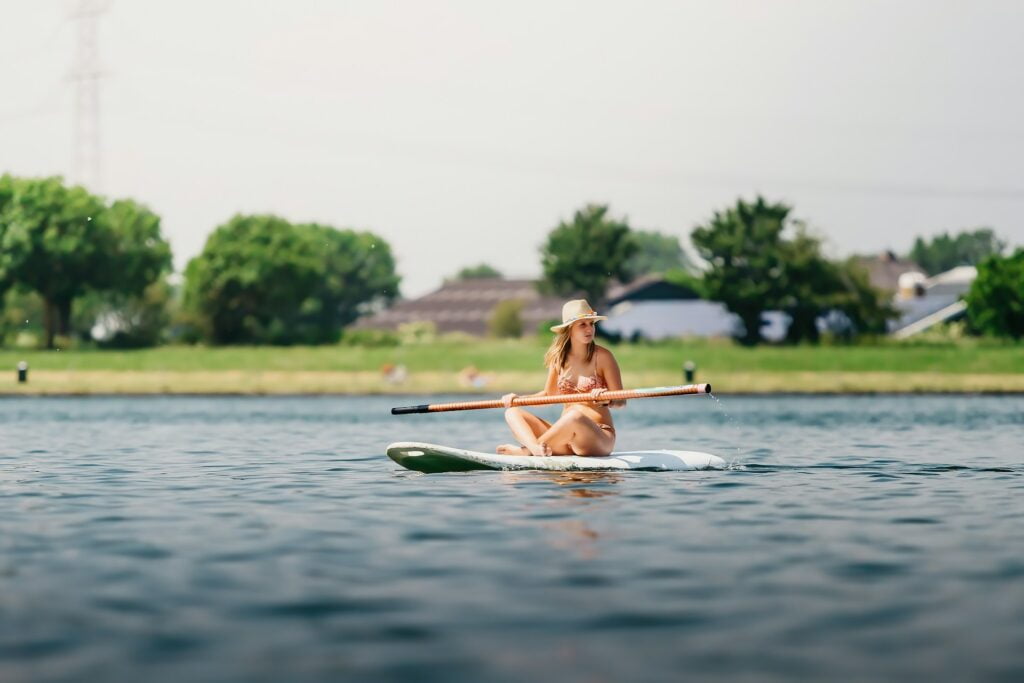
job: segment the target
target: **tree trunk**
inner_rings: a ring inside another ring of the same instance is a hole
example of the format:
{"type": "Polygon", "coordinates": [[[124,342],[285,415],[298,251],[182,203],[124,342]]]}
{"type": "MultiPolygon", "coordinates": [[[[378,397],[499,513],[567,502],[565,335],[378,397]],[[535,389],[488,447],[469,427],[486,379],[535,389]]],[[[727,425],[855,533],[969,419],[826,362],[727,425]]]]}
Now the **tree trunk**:
{"type": "Polygon", "coordinates": [[[745,328],[744,334],[739,340],[741,344],[748,346],[753,346],[762,342],[761,328],[763,325],[762,314],[761,310],[753,313],[746,313],[741,315],[741,320],[745,328]]]}
{"type": "Polygon", "coordinates": [[[48,297],[44,297],[44,325],[46,344],[46,349],[53,349],[56,323],[56,308],[52,299],[48,297]]]}
{"type": "Polygon", "coordinates": [[[808,309],[806,310],[795,310],[787,311],[791,320],[786,332],[786,342],[790,344],[798,344],[805,341],[816,343],[819,341],[820,335],[817,326],[818,311],[815,309],[808,309]]]}
{"type": "Polygon", "coordinates": [[[57,301],[58,323],[58,334],[63,337],[68,338],[71,336],[71,323],[72,299],[68,298],[64,300],[57,301]]]}
{"type": "Polygon", "coordinates": [[[60,300],[55,300],[51,297],[44,297],[44,324],[46,343],[46,349],[53,349],[55,345],[55,339],[57,335],[64,337],[70,337],[72,303],[72,299],[60,300]]]}

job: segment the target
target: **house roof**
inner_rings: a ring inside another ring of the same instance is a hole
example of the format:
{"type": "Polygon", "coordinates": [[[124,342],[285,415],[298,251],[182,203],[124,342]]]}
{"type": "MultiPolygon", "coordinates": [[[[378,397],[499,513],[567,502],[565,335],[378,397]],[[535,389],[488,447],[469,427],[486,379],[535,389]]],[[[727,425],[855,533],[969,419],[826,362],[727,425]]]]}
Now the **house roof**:
{"type": "Polygon", "coordinates": [[[625,301],[666,301],[693,300],[701,298],[692,288],[669,282],[659,275],[644,275],[629,283],[613,285],[609,290],[606,298],[609,308],[625,301]]]}
{"type": "Polygon", "coordinates": [[[900,275],[909,272],[917,272],[924,273],[923,269],[913,261],[900,258],[891,251],[885,251],[876,256],[864,257],[857,257],[855,261],[867,270],[870,283],[878,289],[890,292],[897,292],[900,275]]]}
{"type": "Polygon", "coordinates": [[[445,283],[441,288],[417,299],[399,301],[390,308],[360,319],[354,324],[357,329],[395,329],[403,323],[427,321],[433,323],[439,332],[463,332],[476,335],[487,335],[489,321],[495,307],[502,301],[519,299],[524,304],[521,314],[524,333],[532,333],[543,321],[560,319],[563,297],[542,296],[538,291],[534,280],[510,280],[499,278],[476,278],[445,283]]]}

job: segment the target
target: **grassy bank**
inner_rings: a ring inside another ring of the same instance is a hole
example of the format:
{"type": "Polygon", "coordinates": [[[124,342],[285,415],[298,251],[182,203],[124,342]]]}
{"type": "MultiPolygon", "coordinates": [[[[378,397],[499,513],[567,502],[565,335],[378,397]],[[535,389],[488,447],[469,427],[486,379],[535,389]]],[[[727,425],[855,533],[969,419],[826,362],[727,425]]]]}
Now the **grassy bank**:
{"type": "MultiPolygon", "coordinates": [[[[546,344],[540,340],[483,342],[446,341],[386,348],[341,347],[235,348],[174,347],[133,351],[0,351],[0,394],[171,393],[407,393],[528,391],[539,387],[544,375],[540,362],[546,344]],[[403,365],[408,373],[403,382],[387,382],[382,368],[403,365]],[[23,359],[30,364],[28,384],[16,384],[15,365],[23,359]],[[482,374],[483,387],[470,385],[462,371],[472,365],[482,374]]],[[[895,391],[1024,392],[1024,346],[975,342],[938,345],[889,344],[847,347],[780,347],[742,348],[726,342],[699,341],[652,345],[623,345],[612,347],[622,367],[626,386],[680,383],[682,362],[692,359],[698,366],[698,380],[712,382],[718,392],[891,392],[895,391]]]]}

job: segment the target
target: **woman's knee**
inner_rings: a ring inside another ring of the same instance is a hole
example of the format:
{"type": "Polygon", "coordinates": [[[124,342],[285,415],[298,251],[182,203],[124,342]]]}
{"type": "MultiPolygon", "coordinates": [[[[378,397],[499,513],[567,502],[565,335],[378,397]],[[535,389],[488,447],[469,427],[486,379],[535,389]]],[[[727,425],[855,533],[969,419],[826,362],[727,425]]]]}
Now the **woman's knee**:
{"type": "Polygon", "coordinates": [[[504,415],[507,422],[511,422],[516,419],[520,418],[524,415],[526,411],[524,409],[517,407],[506,408],[504,415]]]}

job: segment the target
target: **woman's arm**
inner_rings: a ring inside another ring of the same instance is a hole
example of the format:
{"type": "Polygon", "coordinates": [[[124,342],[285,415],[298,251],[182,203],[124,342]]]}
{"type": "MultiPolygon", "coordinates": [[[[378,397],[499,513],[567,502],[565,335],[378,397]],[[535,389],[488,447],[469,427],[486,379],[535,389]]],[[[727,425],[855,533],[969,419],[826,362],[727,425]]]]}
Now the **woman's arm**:
{"type": "MultiPolygon", "coordinates": [[[[525,395],[527,397],[532,397],[554,395],[558,393],[557,388],[557,382],[558,374],[553,366],[549,371],[544,388],[540,391],[533,394],[525,395]]],[[[511,407],[511,401],[521,395],[513,393],[503,395],[502,400],[506,408],[511,407]]]]}
{"type": "MultiPolygon", "coordinates": [[[[599,353],[597,359],[597,368],[604,380],[608,391],[615,391],[623,389],[621,372],[616,360],[611,352],[603,347],[599,347],[599,353]]],[[[625,407],[626,401],[609,401],[609,407],[625,407]]]]}

